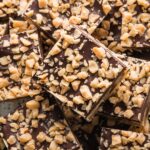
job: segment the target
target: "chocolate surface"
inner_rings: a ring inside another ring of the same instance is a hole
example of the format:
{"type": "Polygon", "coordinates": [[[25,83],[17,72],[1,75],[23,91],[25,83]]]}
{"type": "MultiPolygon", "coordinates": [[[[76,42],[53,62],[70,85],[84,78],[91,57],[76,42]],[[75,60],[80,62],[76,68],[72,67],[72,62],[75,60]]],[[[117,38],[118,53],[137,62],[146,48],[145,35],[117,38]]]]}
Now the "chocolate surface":
{"type": "Polygon", "coordinates": [[[146,48],[150,47],[150,27],[149,29],[150,21],[150,1],[148,0],[139,1],[137,0],[133,1],[125,0],[124,3],[122,10],[122,19],[121,38],[121,44],[123,47],[136,48],[146,48]]]}
{"type": "Polygon", "coordinates": [[[92,33],[103,19],[108,13],[111,9],[111,7],[109,3],[105,3],[102,1],[96,1],[98,0],[92,1],[87,1],[83,0],[71,1],[66,0],[56,1],[38,0],[36,1],[31,1],[31,2],[25,14],[28,18],[31,18],[31,20],[38,28],[43,30],[49,36],[53,39],[58,40],[60,36],[60,31],[61,33],[63,29],[69,28],[68,27],[70,23],[72,24],[79,25],[90,33],[92,33]]]}
{"type": "Polygon", "coordinates": [[[100,112],[105,114],[109,116],[111,116],[123,118],[128,120],[129,118],[129,123],[132,123],[132,121],[139,123],[140,123],[146,119],[147,114],[149,110],[149,106],[150,88],[150,74],[149,76],[150,68],[150,63],[147,61],[130,57],[126,57],[122,56],[122,61],[123,59],[124,63],[128,65],[129,69],[126,74],[124,78],[118,86],[112,96],[100,106],[100,112]]]}
{"type": "Polygon", "coordinates": [[[138,149],[149,150],[150,148],[150,135],[148,134],[134,132],[130,131],[118,130],[106,128],[103,128],[102,131],[100,141],[100,145],[99,150],[105,150],[122,149],[138,149]]]}
{"type": "Polygon", "coordinates": [[[55,45],[49,52],[47,56],[44,61],[44,65],[41,71],[38,72],[37,75],[44,86],[47,90],[59,100],[66,105],[70,107],[75,111],[82,116],[86,118],[92,114],[97,109],[99,104],[101,100],[105,101],[106,97],[110,94],[110,91],[114,88],[116,83],[120,80],[124,72],[124,67],[120,61],[114,57],[105,48],[97,46],[96,44],[85,36],[77,29],[73,31],[68,31],[55,45]]]}
{"type": "Polygon", "coordinates": [[[62,113],[57,105],[52,103],[49,99],[42,94],[36,96],[30,101],[27,102],[16,110],[16,111],[4,118],[0,117],[0,122],[3,123],[2,130],[3,139],[6,141],[7,148],[10,149],[16,148],[17,149],[32,149],[37,150],[41,149],[44,150],[48,148],[53,150],[54,149],[61,149],[72,150],[79,149],[80,146],[78,142],[74,136],[67,123],[62,114],[62,113]],[[5,120],[4,122],[1,120],[5,120]]]}
{"type": "Polygon", "coordinates": [[[11,99],[16,99],[16,98],[32,96],[38,94],[41,90],[40,86],[37,84],[35,78],[34,80],[34,75],[36,72],[41,62],[41,51],[38,37],[38,33],[35,31],[29,31],[22,33],[18,34],[14,33],[15,34],[8,35],[1,37],[0,46],[0,52],[1,50],[0,59],[0,80],[2,84],[1,83],[0,90],[0,99],[1,101],[11,99]]]}

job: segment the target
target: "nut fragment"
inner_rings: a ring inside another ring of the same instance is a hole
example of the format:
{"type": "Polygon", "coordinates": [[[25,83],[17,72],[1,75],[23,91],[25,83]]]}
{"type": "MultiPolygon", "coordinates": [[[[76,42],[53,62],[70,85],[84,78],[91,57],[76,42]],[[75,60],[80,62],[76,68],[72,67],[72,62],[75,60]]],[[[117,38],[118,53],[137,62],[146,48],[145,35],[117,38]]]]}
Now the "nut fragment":
{"type": "Polygon", "coordinates": [[[38,0],[39,9],[40,8],[46,8],[46,7],[48,3],[48,1],[46,0],[38,0]]]}
{"type": "Polygon", "coordinates": [[[7,140],[7,142],[11,145],[15,144],[16,143],[16,139],[15,136],[11,135],[7,140]]]}
{"type": "Polygon", "coordinates": [[[37,136],[37,140],[41,143],[45,141],[46,135],[44,132],[39,132],[39,134],[37,136]]]}
{"type": "Polygon", "coordinates": [[[30,109],[35,109],[39,108],[40,105],[38,101],[32,100],[26,103],[26,107],[30,109]]]}
{"type": "Polygon", "coordinates": [[[139,133],[137,137],[136,136],[136,140],[141,146],[143,144],[146,139],[146,137],[142,134],[144,133],[139,133]]]}
{"type": "Polygon", "coordinates": [[[62,51],[61,50],[58,46],[55,46],[50,50],[49,55],[53,56],[58,54],[62,51]]]}
{"type": "Polygon", "coordinates": [[[82,71],[78,73],[77,76],[79,79],[86,79],[88,77],[88,73],[84,71],[82,71]]]}
{"type": "Polygon", "coordinates": [[[92,50],[98,59],[102,59],[102,58],[106,57],[106,55],[105,51],[102,47],[98,48],[99,47],[94,47],[92,50]]]}
{"type": "Polygon", "coordinates": [[[32,139],[32,135],[28,133],[26,133],[24,134],[20,136],[19,135],[19,140],[21,143],[25,143],[31,140],[32,139]]]}
{"type": "Polygon", "coordinates": [[[0,84],[1,82],[0,87],[0,89],[5,87],[9,85],[9,83],[8,79],[4,78],[0,78],[0,84]]]}
{"type": "Polygon", "coordinates": [[[86,85],[82,85],[80,88],[81,95],[86,99],[88,99],[86,100],[92,99],[92,94],[88,86],[86,85]]]}
{"type": "Polygon", "coordinates": [[[73,102],[76,104],[84,104],[83,98],[80,96],[76,96],[73,98],[73,102]]]}
{"type": "Polygon", "coordinates": [[[81,19],[83,20],[87,20],[89,16],[89,12],[90,13],[88,9],[84,7],[82,7],[81,12],[81,19]]]}
{"type": "Polygon", "coordinates": [[[75,81],[74,81],[71,83],[72,85],[73,90],[76,91],[77,91],[81,82],[82,81],[77,80],[75,81]]]}
{"type": "Polygon", "coordinates": [[[55,141],[53,141],[50,143],[49,150],[55,150],[59,147],[58,146],[55,141]]]}
{"type": "Polygon", "coordinates": [[[93,74],[97,72],[98,70],[98,65],[95,61],[91,60],[89,60],[89,71],[93,74]]]}
{"type": "Polygon", "coordinates": [[[54,139],[57,144],[63,144],[64,140],[63,136],[61,135],[56,135],[54,139]]]}
{"type": "Polygon", "coordinates": [[[28,40],[22,37],[21,36],[20,40],[24,45],[25,46],[30,46],[32,44],[31,41],[28,40]]]}
{"type": "Polygon", "coordinates": [[[19,43],[18,36],[17,34],[10,34],[10,44],[18,44],[19,43]]]}
{"type": "Polygon", "coordinates": [[[120,144],[121,144],[121,136],[119,135],[112,135],[112,146],[114,146],[120,144]]]}
{"type": "Polygon", "coordinates": [[[132,110],[127,110],[124,112],[124,116],[128,118],[129,120],[134,114],[132,110]]]}
{"type": "Polygon", "coordinates": [[[27,67],[32,68],[33,68],[35,64],[35,60],[31,58],[32,59],[27,59],[26,62],[27,67]]]}

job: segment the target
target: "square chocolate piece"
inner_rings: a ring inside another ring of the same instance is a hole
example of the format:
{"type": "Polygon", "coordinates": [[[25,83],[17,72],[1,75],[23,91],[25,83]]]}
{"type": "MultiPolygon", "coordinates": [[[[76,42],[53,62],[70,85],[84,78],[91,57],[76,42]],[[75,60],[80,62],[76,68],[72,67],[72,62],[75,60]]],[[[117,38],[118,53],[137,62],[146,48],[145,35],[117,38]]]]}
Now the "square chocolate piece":
{"type": "Polygon", "coordinates": [[[49,98],[42,94],[40,94],[36,96],[31,100],[27,102],[17,109],[14,113],[10,114],[4,118],[5,117],[0,117],[0,121],[2,124],[2,130],[1,134],[5,143],[6,147],[11,150],[22,150],[20,149],[29,150],[48,150],[46,149],[53,150],[59,149],[72,150],[79,150],[81,146],[78,142],[78,141],[72,132],[63,115],[59,108],[56,104],[53,104],[49,98]]]}
{"type": "Polygon", "coordinates": [[[130,57],[119,56],[122,57],[123,62],[127,65],[129,69],[128,70],[125,75],[124,78],[117,87],[114,91],[112,95],[105,102],[101,104],[100,109],[99,111],[109,117],[114,117],[122,119],[127,121],[131,124],[132,123],[143,124],[147,118],[147,117],[149,109],[150,100],[149,102],[150,96],[150,62],[143,60],[130,57]]]}
{"type": "Polygon", "coordinates": [[[138,150],[149,150],[150,148],[150,134],[139,133],[130,131],[118,130],[106,128],[103,128],[101,134],[99,150],[119,150],[129,150],[133,149],[138,150]]]}
{"type": "Polygon", "coordinates": [[[32,0],[27,10],[24,14],[27,18],[29,20],[37,27],[43,31],[49,36],[56,40],[58,40],[60,36],[60,32],[64,29],[69,28],[67,27],[71,24],[78,25],[84,29],[91,33],[96,29],[99,24],[110,11],[111,10],[111,6],[106,2],[96,0],[92,1],[82,0],[75,0],[77,1],[71,0],[72,1],[66,0],[59,0],[61,1],[53,0],[49,0],[51,1],[45,0],[32,0]]]}
{"type": "Polygon", "coordinates": [[[76,112],[88,120],[90,120],[94,115],[99,107],[100,103],[108,98],[115,86],[121,79],[124,74],[126,68],[124,64],[117,58],[112,55],[111,51],[107,49],[104,45],[96,41],[88,34],[78,29],[73,29],[69,31],[64,33],[61,38],[54,46],[49,52],[46,58],[45,58],[43,67],[36,73],[39,78],[41,83],[46,89],[49,92],[56,97],[59,101],[73,109],[76,112]]]}
{"type": "Polygon", "coordinates": [[[150,1],[148,0],[125,0],[124,3],[125,3],[122,9],[122,20],[121,39],[121,44],[123,47],[134,48],[146,48],[150,47],[150,1]]]}
{"type": "Polygon", "coordinates": [[[35,74],[38,69],[41,62],[41,50],[39,41],[39,37],[37,31],[27,31],[22,33],[18,34],[15,33],[1,37],[0,44],[0,96],[0,101],[12,99],[16,99],[18,98],[32,96],[38,94],[41,90],[41,88],[37,82],[34,78],[35,74]]]}
{"type": "Polygon", "coordinates": [[[124,52],[126,49],[121,46],[121,39],[120,41],[121,34],[121,30],[122,18],[121,9],[124,4],[122,0],[112,1],[113,0],[108,0],[112,8],[112,9],[106,17],[98,27],[93,34],[93,36],[106,46],[113,51],[118,52],[124,52]]]}

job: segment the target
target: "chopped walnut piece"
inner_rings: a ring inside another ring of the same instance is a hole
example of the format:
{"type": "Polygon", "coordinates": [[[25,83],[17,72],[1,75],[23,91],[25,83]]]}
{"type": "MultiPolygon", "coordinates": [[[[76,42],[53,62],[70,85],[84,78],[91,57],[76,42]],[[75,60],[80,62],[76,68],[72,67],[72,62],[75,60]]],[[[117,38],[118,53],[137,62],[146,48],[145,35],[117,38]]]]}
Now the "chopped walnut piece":
{"type": "Polygon", "coordinates": [[[121,136],[119,135],[112,135],[112,143],[110,143],[114,146],[120,144],[121,144],[121,136]]]}
{"type": "Polygon", "coordinates": [[[125,111],[123,115],[127,118],[130,119],[134,114],[132,110],[129,109],[125,111]]]}
{"type": "Polygon", "coordinates": [[[88,9],[84,7],[82,7],[81,12],[81,19],[83,20],[87,20],[89,16],[89,12],[90,13],[88,9]]]}
{"type": "Polygon", "coordinates": [[[84,104],[84,101],[82,97],[80,96],[76,96],[73,98],[73,102],[76,104],[84,104]]]}
{"type": "Polygon", "coordinates": [[[102,58],[106,57],[106,55],[105,51],[102,47],[98,48],[99,47],[94,47],[92,50],[94,54],[95,54],[98,59],[102,59],[102,58]]]}
{"type": "Polygon", "coordinates": [[[98,78],[93,78],[95,79],[91,81],[90,86],[93,88],[98,88],[99,82],[98,78]]]}
{"type": "Polygon", "coordinates": [[[105,4],[103,5],[102,5],[104,13],[107,15],[111,10],[111,6],[109,4],[105,4]]]}
{"type": "Polygon", "coordinates": [[[26,103],[26,107],[30,109],[35,109],[39,108],[40,105],[38,101],[32,100],[26,103]]]}
{"type": "Polygon", "coordinates": [[[0,123],[5,124],[6,124],[6,119],[4,117],[0,117],[0,123]]]}
{"type": "Polygon", "coordinates": [[[35,150],[35,142],[36,141],[32,140],[30,141],[25,145],[24,150],[30,150],[28,149],[32,150],[35,150]]]}
{"type": "Polygon", "coordinates": [[[19,42],[18,35],[16,34],[10,34],[10,44],[18,44],[19,42]]]}
{"type": "Polygon", "coordinates": [[[91,13],[89,16],[89,22],[94,23],[99,19],[99,15],[97,14],[91,13]]]}
{"type": "Polygon", "coordinates": [[[57,144],[63,144],[64,140],[63,136],[61,135],[56,135],[54,139],[57,144]]]}
{"type": "Polygon", "coordinates": [[[98,66],[98,65],[95,61],[91,60],[88,61],[89,65],[89,68],[88,68],[91,73],[93,74],[97,72],[99,67],[98,66]]]}
{"type": "Polygon", "coordinates": [[[71,84],[74,91],[77,91],[81,82],[82,81],[76,80],[71,83],[71,84]]]}
{"type": "Polygon", "coordinates": [[[8,79],[4,78],[0,78],[0,84],[1,82],[0,87],[0,89],[5,87],[9,85],[9,83],[8,79]]]}
{"type": "Polygon", "coordinates": [[[144,133],[139,133],[137,137],[134,139],[141,145],[142,145],[146,139],[146,137],[142,134],[144,133]]]}
{"type": "Polygon", "coordinates": [[[77,79],[77,76],[75,75],[71,75],[69,76],[63,76],[66,81],[70,83],[77,79]]]}
{"type": "Polygon", "coordinates": [[[11,119],[16,121],[17,120],[18,120],[20,115],[18,111],[14,111],[16,112],[13,114],[12,113],[11,119]]]}
{"type": "Polygon", "coordinates": [[[76,16],[71,16],[69,20],[70,23],[76,25],[80,24],[81,22],[81,18],[80,18],[76,16]]]}
{"type": "Polygon", "coordinates": [[[49,54],[49,55],[53,56],[58,54],[62,51],[61,50],[58,46],[53,47],[50,51],[49,54]]]}
{"type": "Polygon", "coordinates": [[[55,28],[57,28],[61,26],[62,26],[63,20],[62,18],[58,17],[56,18],[54,18],[52,22],[52,24],[53,24],[55,28]]]}
{"type": "Polygon", "coordinates": [[[32,123],[31,124],[33,128],[38,128],[38,121],[36,120],[32,120],[32,123]]]}
{"type": "Polygon", "coordinates": [[[55,141],[53,141],[50,143],[49,150],[55,150],[59,147],[58,146],[55,141]]]}
{"type": "Polygon", "coordinates": [[[37,138],[37,140],[41,143],[45,141],[46,135],[44,132],[39,132],[39,133],[36,138],[37,138]]]}
{"type": "Polygon", "coordinates": [[[82,85],[80,88],[81,95],[86,99],[88,99],[86,100],[92,99],[92,94],[88,86],[86,85],[82,85]]]}
{"type": "Polygon", "coordinates": [[[32,139],[32,135],[28,133],[26,133],[20,136],[18,137],[20,138],[18,138],[21,143],[25,143],[31,140],[32,139]]]}
{"type": "Polygon", "coordinates": [[[15,136],[11,135],[7,140],[7,142],[11,145],[15,144],[16,143],[16,139],[15,136]]]}
{"type": "Polygon", "coordinates": [[[84,71],[82,71],[78,73],[77,76],[79,79],[86,79],[88,77],[88,73],[84,71]]]}
{"type": "Polygon", "coordinates": [[[71,131],[66,135],[66,139],[69,141],[73,141],[74,140],[73,133],[72,135],[71,131]]]}
{"type": "Polygon", "coordinates": [[[138,106],[140,109],[144,101],[144,98],[140,95],[137,96],[133,97],[131,100],[133,101],[134,105],[138,106]]]}
{"type": "Polygon", "coordinates": [[[21,36],[20,40],[24,45],[25,46],[30,46],[32,43],[28,40],[22,37],[21,36]]]}
{"type": "Polygon", "coordinates": [[[11,61],[10,57],[4,56],[5,57],[1,57],[0,60],[0,64],[3,65],[8,65],[11,61]]]}
{"type": "Polygon", "coordinates": [[[35,60],[31,58],[32,59],[27,59],[26,62],[27,67],[32,68],[33,68],[35,64],[35,60]]]}
{"type": "Polygon", "coordinates": [[[40,8],[46,8],[46,7],[48,3],[48,1],[46,0],[38,0],[39,9],[40,8]]]}

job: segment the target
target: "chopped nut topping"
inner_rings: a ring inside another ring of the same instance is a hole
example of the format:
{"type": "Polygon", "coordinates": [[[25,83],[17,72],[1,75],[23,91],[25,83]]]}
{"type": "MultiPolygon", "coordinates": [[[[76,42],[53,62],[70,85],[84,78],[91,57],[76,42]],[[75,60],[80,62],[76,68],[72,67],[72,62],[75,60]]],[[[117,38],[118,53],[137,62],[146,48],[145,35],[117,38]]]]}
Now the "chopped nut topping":
{"type": "Polygon", "coordinates": [[[0,89],[5,87],[9,85],[9,81],[7,79],[1,78],[0,77],[0,81],[1,85],[0,83],[0,89]]]}
{"type": "Polygon", "coordinates": [[[124,112],[124,116],[128,118],[129,120],[134,114],[132,110],[127,110],[124,112]]]}
{"type": "Polygon", "coordinates": [[[94,74],[95,73],[97,72],[99,67],[98,66],[96,62],[91,60],[89,62],[89,71],[94,74]]]}
{"type": "Polygon", "coordinates": [[[25,45],[23,46],[30,46],[32,43],[28,40],[24,38],[20,38],[21,42],[25,45]]]}
{"type": "Polygon", "coordinates": [[[39,102],[38,102],[34,100],[30,101],[26,103],[26,107],[30,109],[35,109],[39,108],[39,102]]]}
{"type": "Polygon", "coordinates": [[[41,143],[45,141],[46,136],[44,132],[40,132],[37,136],[37,140],[41,143]]]}
{"type": "Polygon", "coordinates": [[[86,99],[88,99],[86,100],[92,99],[92,94],[88,86],[86,85],[82,85],[80,88],[81,95],[86,99]]]}
{"type": "Polygon", "coordinates": [[[19,140],[21,143],[25,143],[31,140],[32,138],[31,134],[27,133],[24,134],[20,136],[19,135],[19,140]]]}
{"type": "Polygon", "coordinates": [[[119,135],[112,135],[112,143],[113,147],[115,145],[121,144],[121,136],[119,135]]]}
{"type": "Polygon", "coordinates": [[[71,82],[73,90],[76,91],[79,89],[79,86],[81,82],[79,80],[75,80],[77,81],[73,81],[72,84],[71,82]]]}
{"type": "Polygon", "coordinates": [[[46,7],[48,3],[48,1],[46,0],[38,0],[39,8],[46,8],[46,7]]]}
{"type": "Polygon", "coordinates": [[[106,57],[105,50],[102,48],[95,47],[92,49],[94,53],[98,59],[102,59],[102,58],[106,57]]]}
{"type": "Polygon", "coordinates": [[[12,145],[16,143],[16,139],[12,134],[7,140],[7,142],[11,145],[12,145]]]}
{"type": "Polygon", "coordinates": [[[76,104],[84,104],[83,98],[80,96],[76,96],[73,98],[73,102],[76,104]]]}

